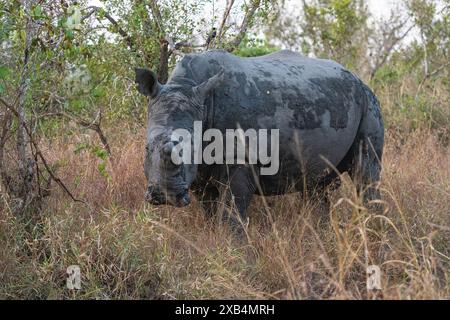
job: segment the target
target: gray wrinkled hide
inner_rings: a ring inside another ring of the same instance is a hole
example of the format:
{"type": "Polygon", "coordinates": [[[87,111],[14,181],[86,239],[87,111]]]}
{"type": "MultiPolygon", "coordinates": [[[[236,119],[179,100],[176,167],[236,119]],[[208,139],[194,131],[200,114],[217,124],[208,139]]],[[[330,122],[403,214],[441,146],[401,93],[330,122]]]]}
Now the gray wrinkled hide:
{"type": "MultiPolygon", "coordinates": [[[[157,125],[162,126],[191,128],[193,120],[204,120],[203,129],[216,128],[221,130],[238,128],[238,123],[242,129],[280,129],[280,169],[277,175],[255,177],[249,166],[241,165],[199,165],[191,188],[208,211],[219,210],[215,202],[222,195],[228,204],[236,206],[242,219],[253,194],[277,195],[292,191],[301,191],[305,188],[321,190],[337,176],[329,167],[330,163],[340,171],[348,171],[353,178],[359,177],[362,187],[379,180],[384,139],[384,130],[378,101],[371,91],[356,76],[334,61],[308,58],[289,51],[282,51],[257,58],[241,58],[225,52],[213,50],[200,54],[187,55],[177,65],[168,82],[161,90],[161,96],[166,92],[178,92],[192,100],[191,87],[205,82],[223,69],[225,73],[224,81],[207,96],[202,110],[190,110],[188,105],[180,105],[176,111],[171,108],[161,111],[161,104],[153,111],[151,102],[149,114],[149,127],[157,125]],[[227,192],[222,189],[223,182],[231,187],[227,192]]],[[[366,200],[379,198],[378,190],[370,187],[366,194],[366,200]]]]}

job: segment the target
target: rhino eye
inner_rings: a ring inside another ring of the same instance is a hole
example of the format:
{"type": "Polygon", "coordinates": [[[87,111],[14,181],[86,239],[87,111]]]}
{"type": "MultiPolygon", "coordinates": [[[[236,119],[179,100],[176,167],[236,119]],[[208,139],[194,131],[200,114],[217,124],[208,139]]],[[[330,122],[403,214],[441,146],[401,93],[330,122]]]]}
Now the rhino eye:
{"type": "Polygon", "coordinates": [[[175,164],[172,160],[172,155],[171,153],[165,154],[167,153],[164,153],[162,158],[164,163],[167,168],[177,168],[181,166],[181,164],[175,164]]]}

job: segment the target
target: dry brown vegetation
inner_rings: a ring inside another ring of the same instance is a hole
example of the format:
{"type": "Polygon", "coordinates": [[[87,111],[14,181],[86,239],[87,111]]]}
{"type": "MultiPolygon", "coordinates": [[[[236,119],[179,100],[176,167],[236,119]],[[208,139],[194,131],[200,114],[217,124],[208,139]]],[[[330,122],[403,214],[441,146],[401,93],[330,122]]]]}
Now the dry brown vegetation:
{"type": "MultiPolygon", "coordinates": [[[[145,298],[160,299],[183,298],[284,298],[292,299],[315,298],[350,299],[373,298],[406,299],[449,298],[450,282],[449,267],[450,248],[449,225],[450,201],[450,153],[429,130],[419,130],[400,141],[393,131],[387,132],[382,185],[385,212],[381,215],[366,210],[356,196],[351,182],[345,175],[343,186],[331,194],[331,209],[329,213],[316,203],[302,200],[298,193],[269,199],[266,207],[259,197],[255,198],[251,210],[247,239],[240,241],[233,237],[228,230],[207,220],[196,203],[187,208],[153,207],[143,202],[145,183],[142,167],[143,134],[123,134],[113,142],[114,162],[109,163],[106,177],[99,173],[96,166],[97,159],[87,152],[75,156],[73,136],[70,143],[62,139],[47,145],[46,152],[51,160],[59,160],[59,174],[76,196],[85,200],[86,204],[72,202],[63,192],[54,192],[41,213],[24,222],[5,209],[0,216],[0,298],[145,298]],[[81,265],[83,290],[72,292],[65,288],[66,267],[73,264],[81,265]],[[382,291],[368,292],[366,288],[366,266],[378,264],[382,271],[382,291]]],[[[83,135],[74,138],[85,141],[94,137],[83,135]]]]}
{"type": "MultiPolygon", "coordinates": [[[[91,1],[58,0],[0,1],[0,299],[119,299],[230,298],[319,299],[450,299],[450,76],[450,16],[448,0],[402,0],[382,19],[376,22],[365,1],[354,0],[256,1],[228,1],[224,12],[210,12],[194,1],[101,1],[104,8],[91,7],[91,1]],[[313,199],[303,199],[299,193],[270,198],[255,197],[250,210],[250,223],[244,238],[238,239],[227,228],[207,219],[196,202],[186,208],[154,207],[143,202],[146,183],[143,171],[145,120],[148,102],[135,88],[133,67],[146,67],[154,69],[163,83],[181,55],[224,47],[243,57],[254,57],[288,47],[309,56],[335,60],[359,76],[373,89],[381,103],[386,130],[386,138],[381,187],[383,212],[365,208],[348,176],[344,173],[342,186],[329,194],[330,209],[313,199]],[[366,267],[378,264],[382,273],[382,291],[367,291],[366,267]],[[66,268],[71,265],[80,265],[83,289],[72,291],[66,288],[66,268]],[[58,176],[81,203],[73,201],[58,183],[58,176]],[[215,40],[211,29],[214,23],[219,27],[215,40]]],[[[226,1],[200,1],[211,4],[226,1]]]]}

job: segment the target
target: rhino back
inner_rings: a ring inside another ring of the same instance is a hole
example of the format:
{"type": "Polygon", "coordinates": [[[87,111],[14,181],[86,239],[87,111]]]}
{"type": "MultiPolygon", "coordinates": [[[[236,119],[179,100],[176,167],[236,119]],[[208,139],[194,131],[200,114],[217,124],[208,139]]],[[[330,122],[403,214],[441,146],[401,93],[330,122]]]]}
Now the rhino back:
{"type": "Polygon", "coordinates": [[[266,127],[265,118],[270,118],[273,127],[289,126],[294,129],[312,129],[327,125],[336,130],[346,128],[349,123],[349,111],[355,104],[363,106],[364,94],[359,79],[334,61],[328,60],[306,58],[296,53],[286,50],[260,57],[252,58],[240,58],[224,51],[214,50],[201,54],[185,56],[177,66],[172,75],[170,82],[182,82],[189,78],[190,83],[200,84],[219,72],[223,68],[226,73],[226,78],[221,87],[215,89],[214,96],[207,101],[206,105],[214,104],[216,125],[228,125],[239,120],[241,126],[252,128],[266,127]]]}

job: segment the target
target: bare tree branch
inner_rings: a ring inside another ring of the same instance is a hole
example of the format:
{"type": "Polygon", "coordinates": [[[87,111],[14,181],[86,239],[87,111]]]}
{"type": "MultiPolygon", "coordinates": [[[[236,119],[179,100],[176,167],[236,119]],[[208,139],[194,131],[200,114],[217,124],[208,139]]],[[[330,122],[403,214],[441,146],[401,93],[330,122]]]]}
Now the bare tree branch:
{"type": "MultiPolygon", "coordinates": [[[[24,128],[28,136],[30,142],[33,146],[35,150],[36,154],[41,160],[46,170],[52,179],[69,195],[72,200],[76,202],[80,202],[86,204],[86,202],[82,200],[78,199],[74,196],[60,179],[55,175],[53,171],[48,164],[43,154],[35,140],[33,139],[31,131],[24,122],[24,128]]],[[[4,99],[0,97],[0,102],[7,108],[17,117],[19,117],[18,111],[12,106],[7,103],[4,99]]]]}
{"type": "Polygon", "coordinates": [[[166,38],[166,34],[161,13],[160,7],[157,0],[150,0],[149,5],[151,9],[152,15],[155,22],[157,34],[158,34],[160,49],[160,54],[158,68],[157,73],[159,82],[163,83],[163,84],[167,82],[168,78],[169,69],[168,62],[171,52],[169,50],[169,42],[166,38]]]}
{"type": "Polygon", "coordinates": [[[163,26],[163,22],[159,5],[157,1],[158,0],[150,0],[149,4],[150,6],[153,17],[156,24],[157,31],[160,38],[165,38],[165,30],[163,26]]]}
{"type": "Polygon", "coordinates": [[[436,75],[442,71],[446,68],[450,67],[450,61],[442,65],[431,73],[427,73],[424,77],[420,82],[417,90],[417,94],[421,91],[423,84],[430,78],[436,75]]]}
{"type": "Polygon", "coordinates": [[[261,4],[261,0],[251,0],[251,2],[248,8],[247,9],[238,33],[235,37],[231,42],[231,45],[228,50],[230,51],[234,51],[240,44],[244,38],[250,25],[253,18],[257,10],[260,6],[261,4]]]}
{"type": "MultiPolygon", "coordinates": [[[[409,19],[405,19],[392,27],[390,30],[383,30],[383,38],[381,44],[377,50],[378,54],[375,60],[375,64],[370,73],[370,78],[373,78],[378,70],[386,63],[396,45],[400,43],[410,32],[414,27],[413,25],[406,29],[402,34],[398,35],[397,34],[409,21],[409,19]]],[[[394,12],[392,12],[390,21],[394,20],[394,12]]],[[[386,24],[388,29],[392,24],[386,24]]]]}
{"type": "Polygon", "coordinates": [[[227,4],[225,10],[223,14],[222,19],[220,26],[218,30],[217,37],[217,43],[221,43],[220,42],[224,34],[225,30],[226,21],[227,21],[230,14],[232,8],[234,4],[235,0],[227,0],[227,4]]]}
{"type": "Polygon", "coordinates": [[[26,13],[25,40],[25,45],[23,57],[23,64],[18,93],[18,100],[17,113],[18,121],[16,145],[17,149],[19,164],[19,173],[22,180],[20,186],[21,186],[19,195],[22,199],[19,211],[22,213],[32,198],[31,196],[33,173],[32,169],[33,165],[31,158],[27,149],[27,139],[25,135],[26,118],[25,109],[25,100],[29,86],[29,61],[31,42],[34,36],[35,26],[30,16],[30,12],[35,2],[31,0],[26,0],[24,3],[24,9],[26,13]]]}
{"type": "Polygon", "coordinates": [[[112,24],[114,25],[118,33],[123,37],[127,44],[129,48],[136,52],[137,52],[133,40],[124,29],[120,26],[119,22],[115,19],[107,12],[102,8],[94,6],[92,6],[87,9],[91,9],[86,15],[81,18],[81,22],[83,22],[90,17],[95,13],[95,14],[101,11],[104,13],[104,17],[112,24]]]}
{"type": "Polygon", "coordinates": [[[90,121],[83,119],[75,117],[66,113],[59,113],[55,115],[59,115],[64,116],[84,127],[92,130],[96,132],[98,135],[105,149],[110,157],[112,157],[112,154],[110,146],[106,137],[101,128],[102,113],[99,111],[96,116],[94,120],[95,121],[90,121]]]}
{"type": "Polygon", "coordinates": [[[4,149],[7,141],[11,135],[10,128],[11,130],[12,119],[10,110],[6,108],[5,112],[3,114],[2,125],[1,123],[2,130],[0,138],[0,177],[4,186],[5,186],[7,192],[9,193],[13,192],[11,182],[11,178],[7,172],[4,166],[4,149]]]}

